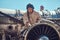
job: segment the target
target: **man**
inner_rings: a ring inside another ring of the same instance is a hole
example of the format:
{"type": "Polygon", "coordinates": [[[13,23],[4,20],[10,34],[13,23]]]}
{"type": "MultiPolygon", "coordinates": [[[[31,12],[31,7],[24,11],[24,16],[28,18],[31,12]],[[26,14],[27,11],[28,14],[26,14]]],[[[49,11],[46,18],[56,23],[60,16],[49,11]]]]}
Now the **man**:
{"type": "Polygon", "coordinates": [[[41,18],[38,12],[34,11],[34,6],[33,5],[29,3],[26,8],[27,10],[27,11],[23,16],[23,20],[26,27],[28,27],[38,22],[41,18]]]}

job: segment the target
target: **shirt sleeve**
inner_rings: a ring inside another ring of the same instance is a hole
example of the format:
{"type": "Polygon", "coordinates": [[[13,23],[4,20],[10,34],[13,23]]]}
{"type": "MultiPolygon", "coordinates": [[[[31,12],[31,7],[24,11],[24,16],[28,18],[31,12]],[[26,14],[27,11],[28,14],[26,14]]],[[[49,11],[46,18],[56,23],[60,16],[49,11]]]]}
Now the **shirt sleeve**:
{"type": "Polygon", "coordinates": [[[41,16],[38,12],[37,14],[37,20],[40,21],[41,20],[41,16]]]}
{"type": "Polygon", "coordinates": [[[25,25],[28,21],[27,16],[25,13],[23,16],[23,21],[25,25]]]}

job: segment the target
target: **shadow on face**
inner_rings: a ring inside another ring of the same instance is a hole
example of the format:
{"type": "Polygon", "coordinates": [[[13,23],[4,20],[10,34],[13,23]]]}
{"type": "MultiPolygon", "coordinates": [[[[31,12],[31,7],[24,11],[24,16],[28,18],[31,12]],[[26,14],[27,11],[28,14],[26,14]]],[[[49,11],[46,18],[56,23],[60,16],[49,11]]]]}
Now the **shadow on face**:
{"type": "Polygon", "coordinates": [[[32,11],[34,10],[30,7],[26,10],[30,13],[34,12],[32,11]]]}

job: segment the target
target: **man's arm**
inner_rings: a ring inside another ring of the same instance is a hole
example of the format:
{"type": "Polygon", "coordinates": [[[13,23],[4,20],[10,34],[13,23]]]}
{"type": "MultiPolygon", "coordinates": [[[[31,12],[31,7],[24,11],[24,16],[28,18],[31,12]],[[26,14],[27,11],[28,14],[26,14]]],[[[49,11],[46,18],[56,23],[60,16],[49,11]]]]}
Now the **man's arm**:
{"type": "Polygon", "coordinates": [[[41,20],[41,16],[38,12],[37,15],[36,23],[37,22],[41,20]]]}
{"type": "Polygon", "coordinates": [[[23,21],[26,27],[27,26],[29,25],[28,17],[27,19],[27,14],[24,14],[23,19],[23,21]]]}

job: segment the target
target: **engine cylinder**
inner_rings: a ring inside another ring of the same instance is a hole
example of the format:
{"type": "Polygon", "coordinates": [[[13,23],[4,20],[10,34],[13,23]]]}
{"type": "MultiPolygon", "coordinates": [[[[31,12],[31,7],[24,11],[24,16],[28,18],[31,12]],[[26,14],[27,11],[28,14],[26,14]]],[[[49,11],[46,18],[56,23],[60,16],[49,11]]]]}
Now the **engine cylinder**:
{"type": "Polygon", "coordinates": [[[60,38],[58,30],[53,26],[52,26],[45,24],[38,24],[28,29],[28,31],[26,33],[24,40],[60,40],[60,38]]]}

